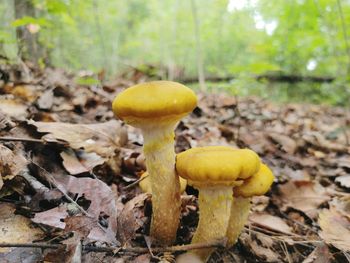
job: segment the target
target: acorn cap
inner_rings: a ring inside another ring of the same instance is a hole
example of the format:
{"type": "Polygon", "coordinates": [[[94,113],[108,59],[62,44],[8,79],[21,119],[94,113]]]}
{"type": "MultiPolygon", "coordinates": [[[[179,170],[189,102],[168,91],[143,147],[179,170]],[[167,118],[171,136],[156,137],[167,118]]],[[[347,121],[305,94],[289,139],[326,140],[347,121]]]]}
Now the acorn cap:
{"type": "Polygon", "coordinates": [[[249,177],[256,173],[260,167],[260,159],[256,153],[248,149],[236,149],[225,146],[209,146],[207,147],[199,147],[190,149],[177,155],[176,164],[176,169],[179,175],[180,176],[188,180],[188,184],[195,186],[236,186],[244,182],[241,180],[249,177]]]}
{"type": "Polygon", "coordinates": [[[273,182],[274,178],[274,176],[272,172],[267,165],[263,164],[261,164],[258,172],[250,177],[251,178],[246,179],[242,185],[234,188],[233,192],[235,196],[249,197],[261,195],[265,194],[269,189],[273,182]]]}
{"type": "Polygon", "coordinates": [[[170,121],[174,120],[175,121],[190,113],[197,105],[197,99],[195,93],[187,87],[177,82],[165,81],[154,81],[135,85],[118,94],[114,100],[112,105],[113,111],[117,117],[129,123],[136,122],[143,122],[149,119],[157,119],[157,121],[170,121]]]}

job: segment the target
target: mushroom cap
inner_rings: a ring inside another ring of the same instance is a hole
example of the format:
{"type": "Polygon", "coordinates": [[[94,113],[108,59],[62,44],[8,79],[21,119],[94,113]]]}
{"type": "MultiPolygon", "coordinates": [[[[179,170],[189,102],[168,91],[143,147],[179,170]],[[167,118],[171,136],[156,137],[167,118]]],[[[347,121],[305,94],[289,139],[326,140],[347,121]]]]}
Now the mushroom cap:
{"type": "Polygon", "coordinates": [[[262,163],[258,172],[253,175],[249,178],[245,180],[243,184],[241,186],[235,187],[233,191],[235,196],[249,197],[261,195],[265,194],[269,189],[273,182],[274,178],[274,176],[272,172],[267,165],[266,165],[262,163]]]}
{"type": "Polygon", "coordinates": [[[118,94],[114,100],[112,105],[113,111],[117,117],[131,124],[134,123],[151,121],[155,119],[158,121],[176,121],[189,113],[197,106],[197,98],[194,92],[187,87],[179,83],[170,81],[153,81],[150,82],[138,84],[129,88],[118,94]]]}
{"type": "MultiPolygon", "coordinates": [[[[139,182],[139,187],[141,188],[142,192],[151,194],[152,192],[150,182],[148,175],[148,173],[147,171],[143,173],[140,178],[142,178],[147,177],[139,182]]],[[[180,177],[179,176],[180,186],[180,193],[182,193],[185,191],[187,184],[187,180],[180,177]]]]}
{"type": "Polygon", "coordinates": [[[190,149],[177,155],[176,164],[176,168],[178,175],[188,180],[188,183],[196,187],[225,186],[236,186],[242,183],[242,179],[246,179],[259,171],[261,161],[257,154],[251,150],[247,149],[236,149],[226,146],[208,146],[190,149]]]}

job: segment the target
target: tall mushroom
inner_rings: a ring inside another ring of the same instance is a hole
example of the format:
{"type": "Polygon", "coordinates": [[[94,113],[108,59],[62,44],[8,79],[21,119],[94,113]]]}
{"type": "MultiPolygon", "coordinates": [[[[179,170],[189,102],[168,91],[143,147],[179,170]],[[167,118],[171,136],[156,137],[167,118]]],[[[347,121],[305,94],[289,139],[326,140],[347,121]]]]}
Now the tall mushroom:
{"type": "MultiPolygon", "coordinates": [[[[142,174],[140,178],[141,180],[139,183],[139,187],[141,188],[142,192],[151,194],[152,192],[151,186],[150,183],[149,175],[147,171],[143,173],[142,174]]],[[[179,178],[180,186],[180,194],[181,194],[185,191],[187,184],[187,180],[186,180],[181,177],[179,178]]]]}
{"type": "MultiPolygon", "coordinates": [[[[213,241],[224,238],[226,234],[230,216],[232,199],[232,187],[243,183],[242,179],[247,178],[254,174],[258,171],[260,164],[260,159],[253,151],[246,149],[234,149],[230,147],[221,146],[195,147],[177,155],[176,166],[177,173],[182,177],[188,180],[188,184],[193,186],[199,190],[199,222],[195,233],[192,239],[192,243],[197,243],[213,241]]],[[[192,252],[199,256],[203,261],[207,260],[213,249],[199,249],[192,252]]]]}
{"type": "Polygon", "coordinates": [[[175,240],[180,216],[180,206],[179,179],[175,172],[174,130],[179,120],[188,114],[196,107],[197,101],[195,93],[190,89],[185,86],[175,82],[165,81],[154,81],[133,86],[123,91],[114,99],[112,107],[114,112],[118,118],[133,126],[141,129],[144,140],[144,144],[143,148],[146,160],[146,165],[150,178],[152,193],[152,205],[153,209],[150,232],[151,236],[162,244],[170,244],[175,240]]]}
{"type": "Polygon", "coordinates": [[[244,183],[240,186],[235,187],[233,190],[234,199],[232,203],[230,219],[229,224],[227,231],[227,246],[231,246],[235,244],[247,221],[249,213],[251,206],[251,197],[265,194],[269,189],[274,179],[273,173],[265,164],[261,164],[258,172],[254,174],[250,177],[244,180],[244,183]]]}

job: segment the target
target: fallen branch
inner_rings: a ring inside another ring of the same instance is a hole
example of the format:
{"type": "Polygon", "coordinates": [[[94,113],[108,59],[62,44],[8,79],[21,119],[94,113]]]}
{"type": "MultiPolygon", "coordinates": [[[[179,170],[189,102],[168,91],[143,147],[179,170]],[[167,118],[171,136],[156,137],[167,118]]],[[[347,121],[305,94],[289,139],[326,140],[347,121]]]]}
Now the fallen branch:
{"type": "MultiPolygon", "coordinates": [[[[277,75],[267,74],[264,74],[260,75],[253,76],[251,77],[257,80],[257,81],[261,81],[265,80],[271,82],[285,82],[289,83],[304,82],[327,83],[333,82],[335,79],[334,77],[324,76],[313,76],[291,75],[277,75]]],[[[228,82],[234,79],[237,79],[237,76],[207,76],[205,81],[212,82],[228,82]]],[[[178,80],[184,83],[194,83],[198,82],[198,78],[196,77],[185,77],[178,80]]]]}
{"type": "Polygon", "coordinates": [[[25,138],[13,137],[3,136],[5,137],[0,137],[0,141],[14,141],[29,142],[42,143],[46,144],[46,141],[39,139],[29,138],[25,138]]]}
{"type": "MultiPolygon", "coordinates": [[[[152,252],[155,253],[170,252],[185,251],[197,249],[216,248],[221,248],[225,247],[226,243],[226,238],[221,240],[213,241],[214,242],[191,244],[185,245],[181,245],[166,247],[157,247],[151,248],[152,252]]],[[[119,247],[115,246],[105,247],[98,246],[84,245],[83,247],[83,251],[92,252],[106,252],[121,253],[119,252],[126,253],[135,253],[140,254],[149,252],[149,249],[145,247],[119,247]]],[[[0,243],[0,247],[24,247],[57,249],[64,248],[67,246],[63,244],[34,243],[0,243]]]]}
{"type": "MultiPolygon", "coordinates": [[[[154,253],[170,252],[185,251],[197,249],[214,248],[221,248],[225,247],[226,243],[226,239],[223,239],[215,241],[206,243],[189,244],[187,245],[181,245],[166,247],[156,247],[150,249],[154,253]]],[[[83,246],[83,250],[87,251],[100,252],[112,252],[117,253],[121,252],[128,253],[135,253],[140,254],[149,252],[149,249],[145,247],[103,247],[91,246],[87,245],[89,246],[83,246]]]]}
{"type": "Polygon", "coordinates": [[[37,248],[44,248],[55,249],[63,248],[67,247],[63,244],[56,244],[38,243],[0,243],[0,247],[20,247],[37,248]]]}

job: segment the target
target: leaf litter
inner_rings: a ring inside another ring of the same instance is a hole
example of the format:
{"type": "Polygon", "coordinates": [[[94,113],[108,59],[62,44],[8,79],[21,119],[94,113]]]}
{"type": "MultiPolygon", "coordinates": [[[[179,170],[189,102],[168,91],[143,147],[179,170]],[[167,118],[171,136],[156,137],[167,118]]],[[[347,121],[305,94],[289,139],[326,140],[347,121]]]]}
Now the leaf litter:
{"type": "MultiPolygon", "coordinates": [[[[154,262],[161,260],[167,262],[180,254],[176,251],[173,255],[158,253],[153,257],[149,253],[121,252],[123,248],[147,248],[147,237],[151,212],[150,196],[141,193],[137,185],[138,176],[145,170],[144,158],[142,154],[142,138],[139,131],[114,119],[111,109],[111,101],[123,88],[147,79],[136,74],[125,74],[106,84],[92,86],[75,84],[74,76],[57,69],[40,70],[29,66],[24,70],[17,66],[5,66],[1,69],[7,72],[11,79],[0,87],[0,156],[1,160],[0,171],[0,222],[2,231],[17,228],[19,237],[2,234],[1,243],[29,243],[34,242],[67,245],[65,249],[12,248],[0,251],[0,258],[5,262],[16,262],[27,256],[27,263],[42,260],[54,262],[66,262],[83,259],[87,262],[154,262]],[[111,246],[120,248],[112,253],[102,250],[111,246]],[[19,70],[24,72],[21,76],[12,73],[19,70]],[[102,251],[91,251],[94,247],[102,251]]],[[[235,147],[247,147],[255,150],[272,169],[277,178],[267,196],[254,198],[250,219],[236,245],[229,249],[222,249],[212,255],[210,262],[345,262],[350,256],[350,195],[349,190],[350,156],[350,112],[343,108],[302,104],[289,104],[279,105],[260,98],[238,98],[223,94],[210,94],[200,93],[198,106],[191,115],[180,122],[176,130],[176,153],[192,147],[207,145],[229,145],[235,147]]],[[[183,201],[181,225],[178,234],[177,244],[189,244],[198,220],[198,211],[195,190],[188,186],[183,201]]]]}

